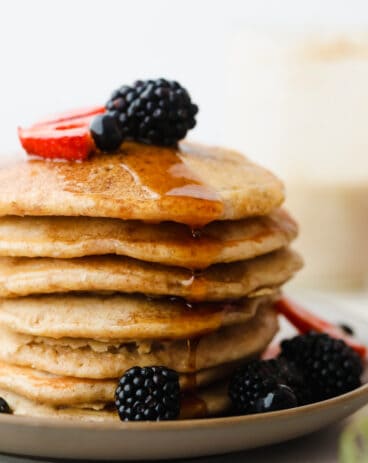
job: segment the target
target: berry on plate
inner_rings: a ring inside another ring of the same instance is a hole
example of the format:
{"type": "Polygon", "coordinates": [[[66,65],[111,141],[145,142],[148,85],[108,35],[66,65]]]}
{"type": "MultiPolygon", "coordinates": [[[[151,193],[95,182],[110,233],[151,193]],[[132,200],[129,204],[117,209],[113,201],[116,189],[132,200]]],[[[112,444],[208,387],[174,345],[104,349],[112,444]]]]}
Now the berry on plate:
{"type": "Polygon", "coordinates": [[[289,387],[281,384],[282,385],[277,385],[274,389],[265,396],[257,400],[256,405],[256,413],[263,413],[273,411],[297,407],[298,403],[297,398],[293,390],[289,387]]]}
{"type": "Polygon", "coordinates": [[[287,319],[296,329],[302,333],[306,333],[310,331],[313,331],[327,334],[333,338],[345,340],[343,341],[361,356],[360,357],[365,358],[367,351],[366,346],[358,342],[350,336],[349,336],[340,328],[327,321],[320,318],[307,310],[303,307],[287,298],[283,297],[275,303],[275,309],[287,319]]]}
{"type": "Polygon", "coordinates": [[[269,360],[254,360],[237,369],[230,381],[229,388],[229,395],[234,412],[241,414],[248,414],[272,411],[295,407],[301,404],[302,389],[303,385],[298,371],[284,359],[273,359],[269,360]]]}
{"type": "Polygon", "coordinates": [[[119,416],[122,421],[152,421],[171,420],[175,419],[179,416],[180,408],[180,390],[178,374],[173,370],[160,366],[152,366],[150,367],[134,367],[128,370],[120,379],[115,395],[115,403],[119,416]]]}
{"type": "Polygon", "coordinates": [[[362,363],[359,355],[342,340],[335,339],[324,333],[320,333],[310,332],[311,333],[297,336],[289,340],[284,340],[281,344],[281,357],[283,357],[296,366],[303,375],[305,382],[312,394],[313,401],[319,401],[331,398],[353,390],[361,385],[362,363]]]}
{"type": "Polygon", "coordinates": [[[7,402],[1,396],[0,399],[0,414],[11,414],[12,412],[12,411],[7,402]]]}

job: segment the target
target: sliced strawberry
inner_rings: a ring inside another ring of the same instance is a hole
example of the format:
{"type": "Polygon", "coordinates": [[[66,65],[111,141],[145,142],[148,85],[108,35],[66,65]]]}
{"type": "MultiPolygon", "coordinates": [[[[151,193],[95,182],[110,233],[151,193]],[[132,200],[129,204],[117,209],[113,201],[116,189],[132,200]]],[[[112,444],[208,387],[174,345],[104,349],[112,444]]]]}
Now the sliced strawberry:
{"type": "Polygon", "coordinates": [[[44,158],[72,160],[83,160],[87,158],[91,152],[96,149],[95,144],[91,135],[89,128],[91,122],[96,115],[106,112],[104,107],[90,107],[61,113],[52,117],[38,122],[27,129],[19,128],[18,135],[22,145],[26,152],[31,155],[36,155],[44,158]]]}
{"type": "Polygon", "coordinates": [[[52,115],[45,119],[39,121],[31,127],[36,127],[48,125],[55,125],[53,124],[84,118],[90,118],[95,115],[104,113],[107,108],[99,106],[98,107],[94,106],[95,107],[81,108],[64,112],[52,115]]]}
{"type": "Polygon", "coordinates": [[[364,359],[367,353],[367,347],[357,342],[351,337],[347,335],[340,329],[334,325],[318,317],[296,303],[287,298],[283,298],[276,302],[275,307],[278,311],[280,313],[286,317],[290,323],[302,333],[303,333],[313,330],[313,331],[326,333],[332,337],[343,340],[364,359]]]}
{"type": "Polygon", "coordinates": [[[85,160],[91,152],[95,149],[95,145],[89,130],[88,125],[84,124],[81,126],[70,126],[62,129],[45,127],[32,127],[28,129],[19,128],[18,133],[21,143],[26,152],[31,155],[36,155],[45,158],[51,158],[70,160],[85,160]]]}

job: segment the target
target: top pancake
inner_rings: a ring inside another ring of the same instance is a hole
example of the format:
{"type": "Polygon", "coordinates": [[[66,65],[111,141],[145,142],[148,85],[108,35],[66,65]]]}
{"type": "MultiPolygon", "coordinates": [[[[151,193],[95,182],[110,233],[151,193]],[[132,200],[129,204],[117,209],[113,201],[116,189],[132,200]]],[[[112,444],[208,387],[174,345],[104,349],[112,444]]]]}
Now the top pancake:
{"type": "Polygon", "coordinates": [[[128,142],[123,144],[118,154],[99,154],[83,162],[51,162],[40,160],[17,161],[0,169],[0,215],[77,216],[103,217],[154,222],[171,221],[184,223],[192,227],[199,227],[216,220],[236,220],[252,216],[267,215],[283,202],[283,187],[281,182],[268,171],[256,165],[237,152],[225,149],[182,143],[178,149],[159,147],[128,142]]]}

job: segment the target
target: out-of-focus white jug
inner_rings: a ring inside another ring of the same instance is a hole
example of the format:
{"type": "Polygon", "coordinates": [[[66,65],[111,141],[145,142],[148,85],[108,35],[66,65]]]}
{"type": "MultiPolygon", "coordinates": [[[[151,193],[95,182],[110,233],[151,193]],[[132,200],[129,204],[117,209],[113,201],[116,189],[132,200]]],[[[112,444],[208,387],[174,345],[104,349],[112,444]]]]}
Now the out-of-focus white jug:
{"type": "Polygon", "coordinates": [[[296,280],[296,284],[311,287],[342,289],[363,288],[368,282],[368,32],[352,30],[307,31],[250,30],[236,32],[230,44],[227,81],[225,134],[227,140],[282,176],[287,186],[287,206],[300,222],[301,233],[296,245],[305,258],[306,266],[296,280]]]}

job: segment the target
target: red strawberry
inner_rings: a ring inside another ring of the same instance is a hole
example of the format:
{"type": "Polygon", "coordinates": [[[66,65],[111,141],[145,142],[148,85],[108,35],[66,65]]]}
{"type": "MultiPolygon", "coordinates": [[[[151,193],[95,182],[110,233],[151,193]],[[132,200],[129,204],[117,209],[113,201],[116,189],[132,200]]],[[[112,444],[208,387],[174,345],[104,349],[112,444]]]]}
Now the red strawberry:
{"type": "Polygon", "coordinates": [[[367,347],[357,342],[351,337],[347,335],[338,327],[318,317],[299,305],[286,298],[283,298],[276,302],[275,307],[279,312],[286,317],[291,324],[292,324],[302,333],[313,331],[325,333],[335,338],[344,340],[346,344],[350,346],[354,350],[363,358],[366,356],[367,351],[367,347]]]}
{"type": "Polygon", "coordinates": [[[87,158],[91,152],[96,149],[95,144],[89,129],[90,123],[97,114],[100,114],[106,110],[101,107],[94,107],[81,110],[75,110],[57,115],[39,122],[26,129],[18,128],[18,135],[22,145],[26,152],[31,155],[36,155],[45,158],[53,158],[69,160],[83,160],[87,158]]]}
{"type": "Polygon", "coordinates": [[[95,107],[81,108],[64,112],[52,115],[45,119],[41,120],[31,126],[36,127],[64,122],[66,121],[70,121],[82,118],[90,117],[95,115],[104,113],[106,111],[105,107],[101,106],[98,107],[94,106],[95,107]]]}
{"type": "Polygon", "coordinates": [[[54,128],[51,129],[46,127],[25,129],[19,128],[18,133],[21,143],[26,152],[31,155],[35,155],[46,158],[53,158],[69,160],[83,160],[87,158],[90,153],[94,150],[95,146],[89,130],[87,126],[59,130],[54,128]]]}

